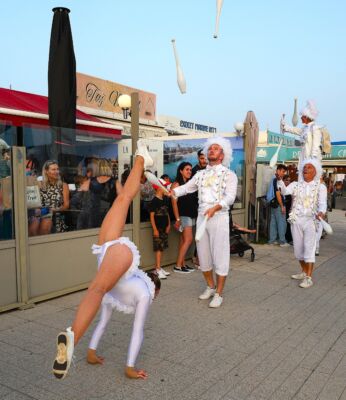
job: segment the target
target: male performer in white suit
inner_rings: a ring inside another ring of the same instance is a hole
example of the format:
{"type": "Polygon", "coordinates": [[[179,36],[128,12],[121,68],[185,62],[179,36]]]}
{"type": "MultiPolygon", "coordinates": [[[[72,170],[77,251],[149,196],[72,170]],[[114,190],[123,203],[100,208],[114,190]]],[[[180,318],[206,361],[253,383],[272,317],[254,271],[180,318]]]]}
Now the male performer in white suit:
{"type": "Polygon", "coordinates": [[[303,160],[308,159],[315,158],[321,161],[322,157],[321,151],[321,147],[322,133],[320,128],[316,125],[315,121],[318,115],[318,111],[315,104],[312,100],[308,100],[306,106],[302,109],[300,113],[303,124],[303,128],[298,128],[292,127],[286,124],[285,121],[281,121],[283,131],[288,132],[299,135],[301,139],[302,143],[302,148],[299,160],[299,164],[301,164],[303,160]]]}
{"type": "Polygon", "coordinates": [[[302,272],[291,276],[293,279],[302,280],[299,286],[303,288],[308,288],[313,285],[312,274],[315,261],[315,256],[318,222],[318,218],[324,218],[327,207],[327,191],[326,186],[320,183],[320,178],[322,169],[319,160],[314,158],[303,160],[300,166],[299,177],[298,182],[293,182],[286,187],[282,181],[278,181],[278,185],[283,195],[292,195],[292,209],[289,219],[293,239],[294,251],[295,255],[301,266],[302,272]]]}
{"type": "Polygon", "coordinates": [[[202,301],[214,297],[209,304],[210,307],[215,308],[220,307],[223,301],[222,294],[227,276],[229,271],[230,257],[229,228],[229,208],[235,201],[237,189],[237,176],[233,172],[229,170],[232,154],[231,142],[221,137],[213,137],[208,139],[202,152],[207,156],[208,162],[206,169],[198,171],[191,180],[184,185],[178,187],[173,190],[175,196],[179,197],[198,190],[199,205],[197,223],[197,230],[200,225],[206,216],[208,217],[205,233],[197,243],[197,249],[199,257],[200,266],[207,284],[207,288],[199,297],[202,301]],[[213,269],[215,270],[216,276],[216,286],[214,281],[213,269]]]}

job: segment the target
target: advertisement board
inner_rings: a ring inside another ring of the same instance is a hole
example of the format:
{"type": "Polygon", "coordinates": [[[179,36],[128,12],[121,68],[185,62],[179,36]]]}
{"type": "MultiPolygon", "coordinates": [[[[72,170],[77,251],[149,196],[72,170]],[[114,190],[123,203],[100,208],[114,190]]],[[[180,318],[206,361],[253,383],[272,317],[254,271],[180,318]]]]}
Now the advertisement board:
{"type": "MultiPolygon", "coordinates": [[[[198,163],[197,152],[204,147],[207,138],[194,138],[184,136],[182,137],[168,138],[164,140],[163,150],[164,160],[164,173],[168,175],[173,182],[176,176],[179,165],[183,162],[189,162],[193,166],[198,163]]],[[[233,151],[233,159],[229,167],[238,176],[238,185],[236,201],[234,207],[239,208],[243,208],[244,190],[245,185],[244,176],[244,142],[243,137],[234,136],[226,137],[231,143],[233,151]]]]}
{"type": "Polygon", "coordinates": [[[142,119],[156,121],[156,95],[152,93],[130,87],[117,83],[80,73],[77,73],[77,105],[115,113],[122,114],[122,110],[118,104],[118,99],[120,95],[125,94],[131,95],[134,92],[138,92],[139,98],[139,117],[142,119]]]}

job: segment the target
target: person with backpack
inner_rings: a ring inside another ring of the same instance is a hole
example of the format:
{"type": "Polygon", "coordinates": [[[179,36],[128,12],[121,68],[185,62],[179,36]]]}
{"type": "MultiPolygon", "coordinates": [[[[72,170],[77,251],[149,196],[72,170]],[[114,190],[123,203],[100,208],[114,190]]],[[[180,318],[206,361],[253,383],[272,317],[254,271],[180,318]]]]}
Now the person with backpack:
{"type": "Polygon", "coordinates": [[[282,247],[288,247],[289,245],[287,242],[285,237],[287,224],[286,219],[286,210],[283,196],[282,196],[277,184],[279,180],[283,179],[287,172],[287,167],[283,164],[278,164],[277,167],[276,172],[271,181],[269,187],[266,197],[267,203],[269,204],[270,214],[269,237],[268,244],[273,245],[278,244],[282,247]]]}

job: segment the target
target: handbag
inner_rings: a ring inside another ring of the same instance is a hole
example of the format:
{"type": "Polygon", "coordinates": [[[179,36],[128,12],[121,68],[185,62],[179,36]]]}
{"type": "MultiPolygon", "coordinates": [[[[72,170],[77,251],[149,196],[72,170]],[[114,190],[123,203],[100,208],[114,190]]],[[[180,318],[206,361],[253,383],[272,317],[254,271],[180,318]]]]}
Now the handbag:
{"type": "Polygon", "coordinates": [[[28,209],[39,208],[41,208],[41,200],[39,187],[36,185],[32,185],[34,186],[26,186],[26,190],[27,206],[28,209]]]}

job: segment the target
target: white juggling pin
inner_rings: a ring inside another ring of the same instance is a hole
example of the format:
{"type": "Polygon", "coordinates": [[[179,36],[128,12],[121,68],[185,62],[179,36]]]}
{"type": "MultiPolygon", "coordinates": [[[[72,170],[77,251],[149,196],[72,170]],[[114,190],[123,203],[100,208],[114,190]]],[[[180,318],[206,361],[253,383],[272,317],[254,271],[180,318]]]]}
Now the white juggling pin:
{"type": "Polygon", "coordinates": [[[280,133],[283,134],[285,133],[284,128],[286,123],[285,122],[285,114],[282,114],[282,116],[280,122],[280,133]]]}
{"type": "Polygon", "coordinates": [[[297,106],[297,98],[295,98],[294,101],[294,112],[292,118],[292,123],[294,127],[296,127],[298,123],[299,119],[298,117],[297,106]]]}
{"type": "Polygon", "coordinates": [[[282,138],[280,142],[280,143],[276,151],[272,157],[270,161],[269,166],[272,168],[274,168],[277,162],[279,153],[283,140],[282,138]]]}
{"type": "Polygon", "coordinates": [[[215,32],[213,37],[216,38],[218,37],[219,23],[221,12],[222,7],[223,3],[223,0],[216,0],[216,10],[217,8],[216,19],[215,32]]]}
{"type": "Polygon", "coordinates": [[[175,196],[164,186],[162,184],[158,178],[154,174],[149,171],[145,171],[144,174],[147,179],[150,183],[160,187],[166,193],[175,198],[175,196]]]}
{"type": "Polygon", "coordinates": [[[206,229],[206,225],[208,220],[208,216],[204,216],[204,218],[200,225],[198,227],[196,231],[195,238],[196,242],[197,242],[201,239],[204,234],[206,229]]]}
{"type": "Polygon", "coordinates": [[[319,219],[319,220],[321,223],[324,230],[327,234],[331,235],[333,234],[333,230],[330,224],[325,221],[324,219],[320,218],[319,219]]]}
{"type": "Polygon", "coordinates": [[[174,53],[176,65],[177,77],[177,81],[179,89],[182,94],[186,93],[186,81],[180,64],[179,59],[176,48],[175,43],[175,39],[172,39],[172,42],[174,53]]]}

